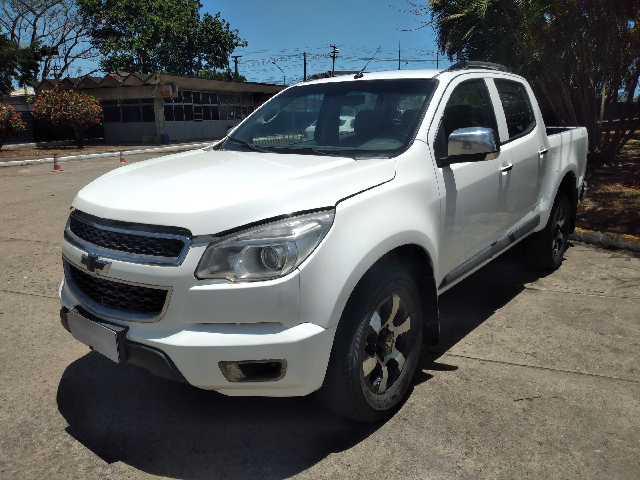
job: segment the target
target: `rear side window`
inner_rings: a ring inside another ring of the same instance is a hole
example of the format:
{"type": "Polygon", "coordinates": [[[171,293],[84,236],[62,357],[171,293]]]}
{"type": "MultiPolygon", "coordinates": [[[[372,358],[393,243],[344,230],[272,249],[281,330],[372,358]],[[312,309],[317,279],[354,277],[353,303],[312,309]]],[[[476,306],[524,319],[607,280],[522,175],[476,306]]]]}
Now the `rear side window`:
{"type": "Polygon", "coordinates": [[[452,93],[447,103],[434,144],[434,153],[439,160],[448,156],[448,138],[453,131],[461,128],[478,127],[490,128],[494,130],[494,134],[498,139],[497,130],[497,124],[490,97],[483,79],[474,79],[459,84],[452,93]]]}
{"type": "Polygon", "coordinates": [[[495,79],[494,82],[499,94],[506,120],[510,140],[527,134],[535,128],[536,123],[529,97],[524,86],[520,83],[512,81],[495,79]]]}

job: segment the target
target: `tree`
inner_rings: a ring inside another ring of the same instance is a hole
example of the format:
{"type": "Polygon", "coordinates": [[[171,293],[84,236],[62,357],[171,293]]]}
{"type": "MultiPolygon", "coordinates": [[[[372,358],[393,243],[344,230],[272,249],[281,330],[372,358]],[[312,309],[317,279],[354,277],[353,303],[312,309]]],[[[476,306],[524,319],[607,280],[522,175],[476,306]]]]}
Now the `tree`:
{"type": "Polygon", "coordinates": [[[89,127],[100,123],[102,111],[99,101],[94,97],[79,92],[75,89],[71,90],[60,90],[57,86],[53,89],[42,93],[36,98],[32,112],[34,118],[52,129],[60,131],[72,131],[74,135],[74,141],[82,149],[86,131],[89,127]]]}
{"type": "Polygon", "coordinates": [[[10,137],[16,136],[25,129],[26,125],[22,119],[20,114],[16,113],[14,109],[11,105],[5,105],[0,102],[0,147],[1,149],[6,139],[10,137]]]}
{"type": "Polygon", "coordinates": [[[634,120],[640,113],[640,106],[632,101],[640,76],[640,0],[568,0],[560,2],[556,0],[429,0],[427,5],[411,4],[413,14],[429,16],[424,25],[433,25],[437,32],[438,48],[452,59],[491,61],[507,65],[530,80],[537,91],[542,93],[560,123],[567,125],[586,125],[589,135],[589,145],[592,156],[611,163],[640,124],[640,120],[634,120]],[[619,122],[613,123],[615,108],[621,92],[627,93],[619,122]]]}
{"type": "Polygon", "coordinates": [[[37,74],[38,68],[38,63],[41,58],[39,46],[36,42],[36,44],[21,48],[4,35],[0,35],[0,97],[9,94],[13,88],[14,80],[23,85],[28,80],[34,79],[37,74]]]}
{"type": "Polygon", "coordinates": [[[203,69],[205,70],[200,70],[197,74],[198,77],[216,80],[227,81],[244,82],[246,81],[246,77],[233,71],[229,69],[217,71],[210,69],[203,69]]]}
{"type": "Polygon", "coordinates": [[[0,0],[0,28],[18,48],[22,48],[26,45],[40,48],[39,69],[40,77],[43,81],[53,73],[53,77],[60,78],[69,74],[78,60],[91,60],[95,58],[95,48],[89,43],[90,39],[85,21],[79,14],[74,0],[0,0]]]}
{"type": "Polygon", "coordinates": [[[218,12],[215,16],[206,13],[201,17],[199,12],[202,6],[199,0],[77,0],[81,11],[91,28],[92,42],[104,57],[100,64],[104,71],[125,71],[143,73],[169,72],[174,74],[195,75],[202,71],[226,70],[229,66],[229,56],[237,46],[246,46],[247,42],[240,39],[237,30],[231,30],[229,23],[224,21],[218,12]]]}

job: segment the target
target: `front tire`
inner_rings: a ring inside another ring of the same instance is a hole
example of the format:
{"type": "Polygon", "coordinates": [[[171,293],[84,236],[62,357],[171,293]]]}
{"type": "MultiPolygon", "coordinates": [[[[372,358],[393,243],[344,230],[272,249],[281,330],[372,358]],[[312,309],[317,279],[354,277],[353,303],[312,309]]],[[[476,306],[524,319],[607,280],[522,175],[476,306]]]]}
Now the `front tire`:
{"type": "Polygon", "coordinates": [[[414,375],[420,353],[422,333],[422,315],[420,299],[417,286],[409,273],[400,267],[379,265],[365,275],[352,294],[339,323],[324,383],[318,393],[319,400],[332,412],[342,417],[361,422],[373,422],[381,420],[393,412],[406,395],[414,375]]]}
{"type": "Polygon", "coordinates": [[[541,269],[552,270],[559,268],[562,263],[564,254],[566,250],[569,232],[571,215],[571,206],[568,198],[566,194],[559,192],[554,202],[546,227],[542,230],[532,235],[527,241],[526,250],[527,260],[530,266],[541,269]]]}

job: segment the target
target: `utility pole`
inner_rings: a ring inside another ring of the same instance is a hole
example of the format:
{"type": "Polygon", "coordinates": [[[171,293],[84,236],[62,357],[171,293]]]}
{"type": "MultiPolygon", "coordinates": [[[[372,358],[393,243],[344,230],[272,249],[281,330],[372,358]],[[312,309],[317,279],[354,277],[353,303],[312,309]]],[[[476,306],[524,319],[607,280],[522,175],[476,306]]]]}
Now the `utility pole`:
{"type": "Polygon", "coordinates": [[[234,61],[235,67],[235,74],[238,75],[238,59],[243,57],[241,56],[243,55],[241,55],[232,56],[232,57],[234,61]]]}
{"type": "Polygon", "coordinates": [[[400,41],[399,41],[398,58],[398,70],[402,69],[401,68],[401,52],[400,41]]]}
{"type": "Polygon", "coordinates": [[[436,51],[436,64],[437,64],[436,66],[438,70],[439,68],[439,51],[436,51]]]}
{"type": "Polygon", "coordinates": [[[303,81],[306,81],[307,77],[307,56],[306,52],[303,52],[303,65],[304,63],[303,72],[303,81]]]}
{"type": "Polygon", "coordinates": [[[337,54],[339,51],[338,47],[335,45],[331,45],[329,46],[333,49],[331,53],[332,61],[333,59],[332,66],[332,76],[334,76],[335,68],[335,62],[337,55],[337,54]]]}

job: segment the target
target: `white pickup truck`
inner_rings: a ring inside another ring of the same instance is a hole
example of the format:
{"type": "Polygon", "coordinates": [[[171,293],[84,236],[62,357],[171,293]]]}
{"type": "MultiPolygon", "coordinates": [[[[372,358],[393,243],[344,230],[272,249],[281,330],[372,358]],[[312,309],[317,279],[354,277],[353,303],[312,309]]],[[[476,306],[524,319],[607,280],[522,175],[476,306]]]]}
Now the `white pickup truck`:
{"type": "Polygon", "coordinates": [[[546,128],[533,92],[524,79],[492,64],[466,65],[439,70],[368,73],[304,82],[288,88],[263,105],[221,141],[209,147],[132,164],[110,171],[81,190],[74,200],[63,241],[64,278],[60,288],[62,325],[77,339],[116,362],[131,362],[158,375],[230,395],[299,396],[315,392],[327,407],[341,416],[360,421],[376,421],[393,412],[407,391],[415,371],[422,342],[434,344],[439,340],[438,296],[520,241],[526,241],[529,261],[546,270],[559,267],[575,222],[576,208],[586,188],[587,131],[583,128],[546,128]],[[353,130],[340,131],[340,117],[354,114],[353,130]]]}

